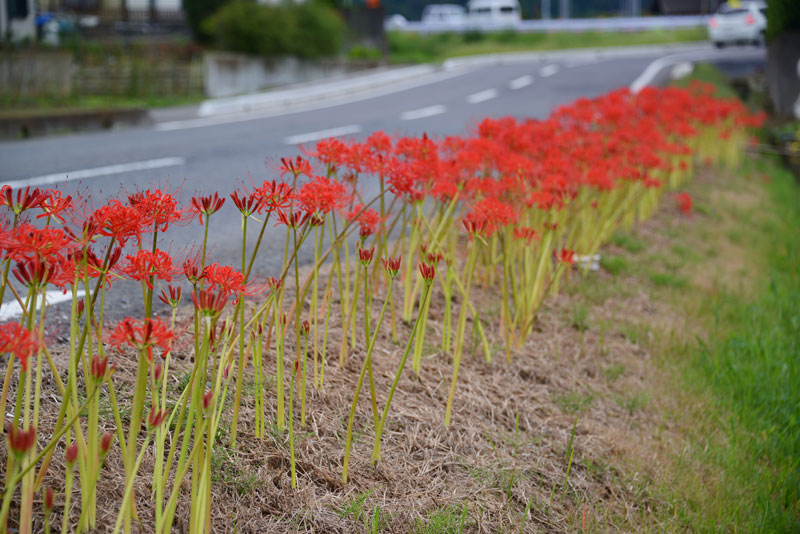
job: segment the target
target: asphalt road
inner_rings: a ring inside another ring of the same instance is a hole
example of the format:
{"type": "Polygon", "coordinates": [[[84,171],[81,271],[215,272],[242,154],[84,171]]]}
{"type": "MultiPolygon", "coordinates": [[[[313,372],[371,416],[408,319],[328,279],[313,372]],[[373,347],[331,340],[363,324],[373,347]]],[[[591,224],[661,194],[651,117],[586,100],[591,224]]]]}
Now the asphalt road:
{"type": "MultiPolygon", "coordinates": [[[[95,175],[65,182],[58,186],[68,194],[81,192],[97,204],[125,189],[163,187],[180,188],[184,201],[197,193],[219,192],[226,195],[241,184],[277,178],[280,157],[298,154],[298,142],[320,137],[331,131],[360,139],[379,129],[391,134],[443,136],[468,133],[482,118],[507,116],[543,118],[559,106],[568,104],[580,97],[593,97],[632,83],[663,53],[616,59],[572,59],[568,57],[554,61],[530,61],[499,65],[469,66],[430,75],[413,88],[387,94],[361,95],[354,101],[301,110],[255,118],[249,116],[215,117],[199,123],[188,116],[181,120],[139,128],[107,132],[70,135],[0,143],[0,182],[19,186],[41,177],[95,175]]],[[[232,206],[225,205],[225,216],[213,217],[211,245],[216,260],[235,264],[240,254],[240,218],[232,206]]],[[[710,46],[682,52],[681,58],[712,60],[739,70],[763,67],[764,50],[746,48],[715,51],[710,46]]],[[[271,276],[279,268],[283,236],[276,231],[268,236],[257,267],[260,273],[271,276]]],[[[179,254],[190,242],[202,239],[201,227],[197,224],[171,232],[163,244],[179,254]]],[[[141,293],[131,286],[110,307],[114,316],[135,315],[141,293]]],[[[658,84],[668,77],[669,67],[654,73],[651,83],[658,84]]]]}

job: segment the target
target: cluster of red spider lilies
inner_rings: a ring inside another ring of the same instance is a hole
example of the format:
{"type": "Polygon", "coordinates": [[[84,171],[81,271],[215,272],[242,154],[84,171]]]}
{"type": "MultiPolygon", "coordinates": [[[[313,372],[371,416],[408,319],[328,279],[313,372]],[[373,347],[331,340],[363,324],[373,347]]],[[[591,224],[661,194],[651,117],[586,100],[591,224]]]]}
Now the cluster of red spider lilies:
{"type": "Polygon", "coordinates": [[[2,188],[0,200],[7,210],[0,232],[3,276],[0,299],[11,293],[23,310],[21,320],[0,325],[0,348],[7,361],[0,406],[8,415],[0,532],[16,523],[23,534],[40,527],[49,532],[55,494],[43,484],[54,455],[66,455],[60,531],[91,531],[97,524],[97,482],[108,454],[119,454],[126,480],[114,530],[130,532],[146,507],[137,506],[133,491],[136,478],[149,481],[156,532],[170,532],[179,500],[189,501],[189,531],[205,532],[210,522],[212,451],[221,424],[229,424],[230,445],[236,446],[242,399],[256,408],[252,439],[263,439],[270,424],[288,438],[292,486],[296,485],[293,428],[306,425],[309,387],[324,388],[326,368],[358,357],[361,369],[348,418],[342,476],[347,481],[354,417],[363,384],[368,385],[374,431],[373,462],[379,461],[392,398],[408,359],[413,373],[424,373],[422,353],[431,301],[443,301],[442,335],[434,341],[453,363],[443,421],[448,426],[457,403],[458,375],[467,337],[467,322],[489,362],[494,356],[489,338],[503,340],[506,358],[530,336],[540,307],[574,263],[593,256],[614,231],[650,215],[665,190],[677,187],[691,177],[695,158],[731,165],[739,160],[748,127],[760,121],[735,101],[715,99],[709,86],[696,85],[688,89],[647,89],[637,94],[621,91],[559,109],[547,121],[484,120],[470,137],[393,137],[377,132],[361,143],[326,140],[296,159],[283,160],[279,179],[225,196],[196,196],[183,205],[167,191],[147,190],[121,196],[95,209],[56,190],[2,188]],[[206,244],[221,210],[238,210],[242,219],[241,263],[226,265],[207,262],[206,244]],[[50,285],[72,296],[66,357],[54,359],[43,335],[47,309],[44,292],[50,285]],[[387,320],[394,340],[405,344],[390,391],[376,390],[371,362],[378,334],[387,320]],[[104,301],[120,277],[140,282],[144,314],[109,326],[104,319],[104,301]],[[158,246],[171,225],[198,222],[206,237],[191,253],[178,259],[158,246]],[[285,239],[282,269],[268,278],[259,275],[259,251],[266,228],[277,226],[285,239]],[[502,301],[499,323],[481,315],[470,291],[479,282],[499,287],[502,301]],[[60,410],[45,432],[39,432],[43,375],[59,391],[60,410]],[[190,376],[180,392],[167,387],[173,349],[192,353],[190,376]],[[134,384],[115,385],[116,353],[122,350],[137,354],[134,384]],[[178,343],[177,311],[184,300],[193,312],[183,345],[178,343]],[[313,264],[301,273],[298,252],[303,247],[313,249],[313,264]],[[167,321],[153,314],[155,297],[173,309],[167,321]],[[412,327],[407,339],[399,340],[398,320],[412,327]],[[243,377],[253,377],[254,393],[243,392],[243,377]],[[141,472],[145,453],[153,459],[152,472],[141,472]],[[256,246],[247,247],[247,234],[258,231],[256,246]],[[342,337],[330,339],[334,322],[342,337]],[[75,483],[80,487],[75,503],[71,503],[75,483]]]}

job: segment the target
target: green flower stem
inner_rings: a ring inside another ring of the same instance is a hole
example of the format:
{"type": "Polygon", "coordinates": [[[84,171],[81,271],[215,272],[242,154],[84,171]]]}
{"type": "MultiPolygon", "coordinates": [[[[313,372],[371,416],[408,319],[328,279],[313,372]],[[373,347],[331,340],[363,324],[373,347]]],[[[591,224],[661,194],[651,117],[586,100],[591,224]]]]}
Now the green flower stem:
{"type": "Polygon", "coordinates": [[[74,472],[73,468],[67,467],[65,485],[65,499],[63,511],[61,533],[69,533],[69,515],[73,485],[74,472]]]}
{"type": "Polygon", "coordinates": [[[315,385],[319,383],[319,374],[318,351],[319,338],[318,331],[318,308],[319,276],[319,268],[318,268],[320,252],[322,245],[323,232],[321,226],[315,226],[314,254],[313,285],[311,296],[311,322],[313,345],[312,343],[313,361],[313,376],[315,385]]]}
{"type": "Polygon", "coordinates": [[[276,326],[276,417],[276,423],[278,430],[282,432],[285,427],[284,388],[284,346],[283,342],[285,331],[285,325],[282,317],[279,313],[279,308],[278,299],[275,299],[275,309],[273,322],[276,326]]]}
{"type": "MultiPolygon", "coordinates": [[[[382,434],[384,429],[392,399],[407,360],[418,326],[420,322],[421,314],[418,314],[413,327],[403,355],[385,403],[383,411],[376,428],[375,437],[371,461],[373,464],[379,461],[381,456],[381,446],[382,434]]],[[[429,301],[430,289],[432,284],[426,284],[423,294],[423,300],[429,301]]]]}
{"type": "Polygon", "coordinates": [[[152,432],[148,431],[144,442],[134,463],[132,476],[126,478],[126,483],[122,507],[117,517],[114,530],[114,534],[118,533],[123,522],[123,517],[130,517],[128,510],[129,506],[133,506],[133,488],[135,480],[135,474],[138,470],[144,457],[144,453],[146,452],[151,433],[152,432]]]}
{"type": "MultiPolygon", "coordinates": [[[[236,311],[236,315],[239,319],[239,332],[238,341],[239,351],[237,367],[236,387],[235,394],[231,428],[230,446],[235,449],[238,427],[238,422],[241,399],[241,393],[243,380],[245,348],[245,337],[244,324],[245,320],[244,309],[244,296],[240,295],[237,304],[236,311]]],[[[244,276],[246,261],[246,248],[247,226],[248,218],[243,215],[242,228],[242,250],[241,257],[242,273],[244,276]]]]}
{"type": "Polygon", "coordinates": [[[464,300],[459,314],[459,318],[457,327],[456,342],[453,358],[453,375],[451,382],[445,414],[445,418],[444,422],[445,426],[449,426],[451,417],[453,402],[461,359],[463,350],[466,322],[466,317],[468,308],[465,304],[469,301],[469,294],[478,255],[478,246],[477,242],[473,242],[467,262],[466,283],[465,282],[464,300]]]}
{"type": "Polygon", "coordinates": [[[294,442],[293,413],[294,388],[295,384],[295,374],[294,370],[291,375],[290,384],[289,404],[288,409],[288,423],[289,441],[290,463],[290,467],[291,485],[292,489],[296,489],[297,485],[294,442]]]}
{"type": "MultiPolygon", "coordinates": [[[[357,383],[348,419],[348,422],[345,445],[345,451],[342,475],[342,481],[347,484],[349,462],[352,444],[352,435],[355,412],[359,396],[368,367],[371,365],[371,357],[377,337],[381,327],[389,301],[385,299],[374,333],[367,347],[365,359],[357,383]]],[[[393,285],[393,279],[390,278],[388,290],[391,293],[393,285]]]]}
{"type": "MultiPolygon", "coordinates": [[[[365,344],[369,345],[370,337],[371,294],[369,287],[369,275],[368,268],[365,264],[363,273],[364,283],[364,308],[365,344]]],[[[367,371],[373,417],[373,426],[377,430],[378,422],[378,413],[377,402],[371,357],[370,357],[367,371]]],[[[388,298],[386,298],[384,305],[388,302],[388,298]]]]}

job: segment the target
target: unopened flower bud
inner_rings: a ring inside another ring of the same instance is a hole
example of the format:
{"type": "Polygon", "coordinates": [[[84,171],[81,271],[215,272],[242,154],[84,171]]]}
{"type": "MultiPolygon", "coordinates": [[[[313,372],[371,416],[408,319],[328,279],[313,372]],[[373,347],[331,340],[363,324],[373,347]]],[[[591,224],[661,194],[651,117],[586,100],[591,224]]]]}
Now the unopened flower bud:
{"type": "Polygon", "coordinates": [[[104,433],[101,437],[100,445],[101,457],[105,457],[109,452],[110,448],[113,443],[114,434],[110,431],[104,433]]]}
{"type": "Polygon", "coordinates": [[[66,448],[65,455],[65,460],[68,468],[73,468],[78,455],[78,446],[76,442],[74,442],[66,448]]]}
{"type": "Polygon", "coordinates": [[[53,488],[48,486],[44,491],[44,502],[45,514],[49,514],[53,507],[54,499],[54,492],[53,488]]]}
{"type": "Polygon", "coordinates": [[[210,390],[204,394],[203,399],[203,410],[207,410],[211,404],[212,401],[214,396],[214,390],[210,390]]]}

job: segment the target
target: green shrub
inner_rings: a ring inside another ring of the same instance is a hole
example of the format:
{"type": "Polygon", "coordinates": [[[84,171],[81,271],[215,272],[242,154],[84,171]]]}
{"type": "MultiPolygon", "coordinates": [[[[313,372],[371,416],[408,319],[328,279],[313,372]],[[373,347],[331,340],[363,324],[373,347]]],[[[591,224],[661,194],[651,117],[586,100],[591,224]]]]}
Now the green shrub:
{"type": "Polygon", "coordinates": [[[309,58],[323,57],[337,54],[341,49],[342,39],[345,29],[344,22],[335,10],[321,3],[309,2],[299,4],[287,3],[279,5],[265,5],[242,0],[236,0],[225,5],[204,23],[204,30],[211,36],[216,47],[228,51],[265,56],[276,56],[287,55],[309,58]]]}
{"type": "Polygon", "coordinates": [[[378,61],[382,58],[382,54],[381,50],[375,47],[362,45],[354,45],[348,52],[348,58],[352,60],[361,60],[378,61]]]}

